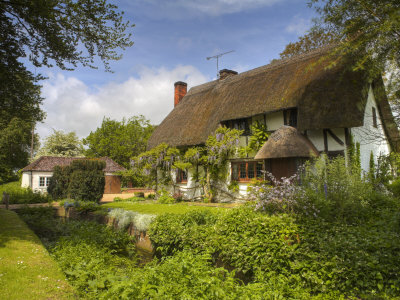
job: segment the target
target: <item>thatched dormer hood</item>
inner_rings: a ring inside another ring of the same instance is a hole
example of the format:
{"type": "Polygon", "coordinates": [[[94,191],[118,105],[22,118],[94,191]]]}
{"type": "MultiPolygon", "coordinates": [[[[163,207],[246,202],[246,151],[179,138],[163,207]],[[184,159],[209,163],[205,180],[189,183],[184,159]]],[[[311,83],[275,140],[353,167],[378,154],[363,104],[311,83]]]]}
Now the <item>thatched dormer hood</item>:
{"type": "MultiPolygon", "coordinates": [[[[193,87],[189,91],[157,128],[149,140],[147,148],[152,148],[163,142],[173,146],[189,146],[203,144],[207,138],[219,125],[223,121],[248,117],[295,107],[298,109],[298,130],[355,127],[363,125],[364,112],[369,84],[361,72],[345,72],[341,64],[328,68],[327,60],[320,61],[327,53],[327,49],[320,49],[309,53],[283,60],[226,78],[222,80],[217,80],[193,87]]],[[[385,129],[391,140],[398,139],[398,133],[385,93],[374,93],[382,116],[385,121],[385,129]]],[[[376,85],[382,90],[382,84],[381,79],[376,85]]]]}

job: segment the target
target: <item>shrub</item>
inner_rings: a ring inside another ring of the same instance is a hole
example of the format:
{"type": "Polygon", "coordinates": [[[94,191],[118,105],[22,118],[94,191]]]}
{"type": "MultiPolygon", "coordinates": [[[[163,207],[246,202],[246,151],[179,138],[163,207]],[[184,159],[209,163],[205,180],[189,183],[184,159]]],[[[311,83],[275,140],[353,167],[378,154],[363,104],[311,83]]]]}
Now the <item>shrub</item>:
{"type": "Polygon", "coordinates": [[[186,200],[185,194],[184,194],[179,190],[178,192],[174,193],[172,197],[174,198],[175,202],[181,202],[186,200]]]}
{"type": "Polygon", "coordinates": [[[169,192],[164,189],[162,189],[158,198],[158,203],[163,204],[172,204],[176,202],[175,198],[172,196],[171,196],[169,192]]]}
{"type": "Polygon", "coordinates": [[[2,201],[3,191],[10,195],[9,202],[11,204],[23,204],[40,203],[44,203],[51,202],[52,198],[47,194],[43,194],[38,192],[34,192],[29,188],[22,188],[20,182],[16,181],[17,182],[12,182],[0,185],[0,201],[2,201]]]}
{"type": "Polygon", "coordinates": [[[70,198],[78,200],[99,202],[103,196],[105,181],[103,169],[105,168],[105,162],[97,159],[79,159],[71,162],[70,166],[64,167],[56,167],[54,170],[53,176],[50,182],[49,192],[55,199],[70,198]]]}
{"type": "Polygon", "coordinates": [[[134,196],[139,197],[145,198],[144,197],[144,192],[134,192],[134,196]]]}
{"type": "Polygon", "coordinates": [[[147,198],[150,199],[155,199],[155,194],[148,194],[147,198]]]}
{"type": "Polygon", "coordinates": [[[307,206],[316,208],[320,217],[332,220],[338,220],[352,222],[358,222],[368,217],[369,208],[371,204],[370,197],[374,189],[373,185],[366,176],[361,176],[361,171],[358,165],[350,163],[346,165],[345,158],[340,156],[333,159],[329,159],[324,155],[313,163],[306,165],[302,181],[302,185],[305,190],[304,197],[301,198],[301,206],[307,206]]]}
{"type": "Polygon", "coordinates": [[[166,214],[157,217],[150,227],[150,236],[158,256],[163,257],[174,255],[183,249],[189,249],[193,252],[207,254],[219,265],[235,270],[237,275],[249,282],[249,287],[256,295],[261,292],[271,296],[274,291],[283,298],[308,299],[313,295],[320,299],[333,299],[357,297],[363,299],[396,296],[400,296],[400,280],[397,275],[400,270],[400,258],[397,254],[400,250],[400,238],[398,233],[389,229],[386,224],[366,224],[352,225],[304,217],[299,219],[288,215],[268,215],[254,211],[250,206],[229,210],[217,216],[204,212],[187,214],[179,216],[166,214]]]}
{"type": "Polygon", "coordinates": [[[206,247],[205,240],[209,234],[210,226],[216,223],[217,218],[215,214],[207,210],[197,210],[182,214],[163,214],[156,217],[154,221],[150,226],[149,233],[150,238],[155,250],[156,255],[160,257],[172,255],[177,251],[183,250],[184,248],[189,246],[192,249],[196,249],[198,244],[199,247],[206,247]]]}
{"type": "Polygon", "coordinates": [[[50,181],[49,185],[47,189],[48,193],[55,199],[58,199],[69,198],[68,192],[69,182],[70,182],[71,168],[68,166],[55,166],[53,170],[53,175],[50,179],[50,181]]]}
{"type": "Polygon", "coordinates": [[[151,223],[155,217],[154,215],[142,214],[140,214],[136,212],[123,210],[124,209],[115,208],[117,209],[113,209],[107,214],[111,217],[116,220],[118,228],[121,229],[125,229],[132,223],[137,230],[140,231],[147,231],[151,223]]]}
{"type": "Polygon", "coordinates": [[[296,174],[288,178],[282,178],[281,180],[277,180],[271,173],[267,172],[267,177],[272,181],[270,182],[255,181],[253,185],[250,188],[249,198],[256,202],[256,210],[272,213],[291,213],[299,209],[298,198],[301,197],[304,192],[302,188],[298,184],[299,176],[296,174]]]}
{"type": "Polygon", "coordinates": [[[400,198],[400,178],[396,178],[392,183],[388,185],[389,190],[392,192],[395,197],[400,198]]]}

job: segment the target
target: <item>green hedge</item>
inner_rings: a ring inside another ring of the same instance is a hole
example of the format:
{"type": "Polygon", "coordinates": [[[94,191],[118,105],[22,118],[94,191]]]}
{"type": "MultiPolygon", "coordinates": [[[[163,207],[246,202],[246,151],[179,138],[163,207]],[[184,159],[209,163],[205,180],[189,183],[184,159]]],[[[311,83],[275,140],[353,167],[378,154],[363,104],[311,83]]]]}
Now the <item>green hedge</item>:
{"type": "Polygon", "coordinates": [[[93,159],[78,159],[80,160],[75,160],[68,166],[61,167],[59,166],[54,168],[53,176],[47,191],[56,199],[71,198],[71,199],[87,201],[100,201],[104,192],[105,179],[103,170],[106,165],[104,161],[93,159]]]}
{"type": "Polygon", "coordinates": [[[287,294],[284,291],[293,290],[309,291],[313,295],[337,295],[365,298],[400,296],[400,242],[399,231],[390,230],[385,225],[371,222],[363,225],[348,225],[335,222],[328,222],[318,219],[299,219],[286,215],[276,215],[272,216],[255,212],[250,208],[231,209],[221,215],[212,215],[208,212],[199,212],[182,215],[159,215],[150,227],[149,234],[159,257],[170,256],[183,249],[210,255],[215,263],[235,270],[238,276],[250,283],[258,283],[267,286],[279,286],[279,292],[289,297],[301,297],[287,294]]]}

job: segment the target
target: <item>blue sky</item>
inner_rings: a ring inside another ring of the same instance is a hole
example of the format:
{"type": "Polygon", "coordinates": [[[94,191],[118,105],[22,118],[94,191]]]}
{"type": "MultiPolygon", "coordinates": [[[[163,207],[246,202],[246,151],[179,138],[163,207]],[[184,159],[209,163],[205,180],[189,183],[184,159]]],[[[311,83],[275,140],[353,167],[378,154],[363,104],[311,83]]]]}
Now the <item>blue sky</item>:
{"type": "Polygon", "coordinates": [[[287,43],[294,41],[309,28],[315,12],[307,6],[306,1],[295,0],[140,0],[121,0],[114,1],[125,14],[125,18],[136,26],[130,29],[134,43],[132,47],[124,51],[122,60],[110,63],[114,73],[106,73],[100,62],[98,70],[80,67],[73,71],[62,71],[56,68],[35,70],[49,77],[43,84],[42,94],[45,99],[43,109],[48,113],[44,124],[38,124],[37,130],[42,138],[50,134],[53,129],[76,132],[80,137],[85,137],[99,126],[104,116],[119,120],[124,117],[128,118],[135,115],[142,114],[156,125],[173,109],[173,83],[179,80],[186,81],[189,87],[216,79],[216,61],[205,58],[219,53],[234,50],[220,59],[220,69],[227,68],[241,72],[267,64],[273,59],[277,58],[287,43]]]}

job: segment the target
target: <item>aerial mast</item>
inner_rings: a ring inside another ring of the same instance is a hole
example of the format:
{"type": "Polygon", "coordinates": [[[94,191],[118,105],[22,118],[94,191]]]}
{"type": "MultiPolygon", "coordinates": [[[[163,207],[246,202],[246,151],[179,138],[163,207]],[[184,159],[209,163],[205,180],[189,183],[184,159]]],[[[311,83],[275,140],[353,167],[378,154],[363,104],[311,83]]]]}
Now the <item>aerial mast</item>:
{"type": "Polygon", "coordinates": [[[214,56],[207,57],[206,59],[208,60],[212,59],[216,59],[217,76],[218,79],[219,75],[219,58],[224,55],[235,51],[233,50],[230,51],[218,54],[214,56]]]}

